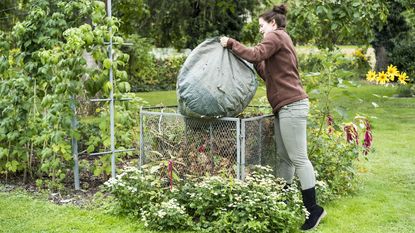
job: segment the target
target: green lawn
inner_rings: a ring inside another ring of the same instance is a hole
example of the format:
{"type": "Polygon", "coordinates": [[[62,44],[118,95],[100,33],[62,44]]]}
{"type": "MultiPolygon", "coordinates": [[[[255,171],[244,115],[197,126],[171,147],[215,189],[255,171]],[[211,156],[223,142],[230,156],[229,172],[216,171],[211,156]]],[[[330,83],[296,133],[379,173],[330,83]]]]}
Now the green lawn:
{"type": "Polygon", "coordinates": [[[336,104],[345,107],[349,113],[356,112],[370,116],[374,130],[374,142],[375,152],[369,155],[369,161],[365,163],[368,172],[361,174],[363,183],[360,191],[353,195],[332,202],[327,206],[328,216],[317,232],[366,232],[370,233],[383,232],[394,232],[398,233],[415,232],[415,112],[415,99],[399,98],[401,99],[378,97],[372,94],[391,96],[394,88],[374,86],[364,86],[358,89],[354,88],[347,90],[337,90],[334,95],[336,104]],[[379,107],[375,108],[371,102],[377,103],[379,107]],[[355,97],[348,97],[350,93],[354,93],[355,97]]]}
{"type": "Polygon", "coordinates": [[[35,232],[57,232],[61,233],[86,232],[94,232],[98,233],[105,232],[138,232],[147,233],[152,232],[144,229],[143,225],[125,218],[110,215],[91,210],[84,210],[71,206],[58,206],[43,199],[38,197],[34,198],[22,192],[13,192],[12,194],[4,192],[0,192],[0,232],[8,233],[35,232]]]}
{"type": "MultiPolygon", "coordinates": [[[[361,188],[354,194],[331,202],[325,206],[329,214],[315,232],[346,233],[356,232],[363,233],[374,233],[379,232],[398,233],[415,232],[415,98],[390,98],[395,91],[393,87],[370,86],[363,86],[359,88],[338,89],[334,90],[332,99],[335,105],[343,107],[350,116],[344,121],[350,121],[355,112],[369,116],[373,125],[375,151],[369,155],[369,161],[362,161],[361,188]],[[373,103],[379,106],[375,107],[373,103]]],[[[144,230],[142,225],[134,221],[90,210],[84,210],[69,206],[57,206],[44,200],[34,199],[25,194],[0,192],[0,232],[151,232],[144,230]]],[[[137,95],[148,101],[150,106],[161,103],[165,105],[176,105],[175,91],[163,92],[141,93],[137,95]]],[[[256,98],[264,95],[263,89],[259,89],[256,98]]]]}

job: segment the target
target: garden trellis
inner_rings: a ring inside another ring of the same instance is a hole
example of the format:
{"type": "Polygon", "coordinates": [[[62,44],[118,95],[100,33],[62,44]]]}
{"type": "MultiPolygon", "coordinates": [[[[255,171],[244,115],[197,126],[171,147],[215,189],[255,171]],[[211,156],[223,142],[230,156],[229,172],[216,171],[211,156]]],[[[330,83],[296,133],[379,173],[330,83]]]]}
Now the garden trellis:
{"type": "MultiPolygon", "coordinates": [[[[94,156],[107,154],[111,154],[111,175],[114,179],[116,174],[115,153],[134,151],[135,148],[126,149],[122,150],[117,150],[115,147],[115,121],[114,117],[115,111],[114,105],[116,100],[114,97],[114,85],[113,70],[112,66],[109,69],[109,82],[111,85],[109,98],[103,99],[91,99],[90,102],[109,102],[110,122],[110,150],[108,151],[92,153],[90,155],[94,156]]],[[[72,142],[72,150],[74,161],[74,185],[76,190],[80,189],[79,169],[78,150],[78,144],[76,138],[72,136],[71,144],[72,142]]],[[[108,58],[112,65],[113,64],[113,41],[112,28],[110,25],[109,30],[110,35],[109,42],[103,43],[108,45],[108,58]]],[[[110,19],[112,16],[112,4],[111,0],[107,0],[107,14],[110,19]]],[[[75,131],[78,125],[75,117],[72,120],[71,125],[75,131]]],[[[71,107],[74,112],[74,117],[76,114],[76,110],[75,105],[76,104],[72,103],[71,107]]],[[[127,101],[132,100],[129,98],[121,98],[116,101],[127,101]]],[[[133,45],[130,43],[123,43],[123,45],[133,45]]],[[[74,101],[74,98],[71,99],[74,101]]]]}

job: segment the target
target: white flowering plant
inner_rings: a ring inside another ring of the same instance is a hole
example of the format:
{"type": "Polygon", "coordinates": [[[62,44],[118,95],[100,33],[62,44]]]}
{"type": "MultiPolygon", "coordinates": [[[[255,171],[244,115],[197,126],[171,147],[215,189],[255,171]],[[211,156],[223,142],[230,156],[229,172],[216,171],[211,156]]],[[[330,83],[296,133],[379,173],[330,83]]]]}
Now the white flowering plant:
{"type": "Polygon", "coordinates": [[[105,190],[112,194],[117,201],[118,208],[117,209],[119,213],[139,217],[143,211],[150,209],[152,207],[152,203],[160,203],[165,200],[164,187],[163,180],[159,178],[158,174],[156,169],[141,170],[135,167],[127,167],[122,173],[116,176],[116,179],[111,179],[104,183],[105,190]]]}
{"type": "Polygon", "coordinates": [[[276,178],[270,174],[271,169],[260,167],[256,167],[246,178],[244,182],[228,178],[216,177],[209,177],[205,178],[199,183],[186,183],[183,188],[182,197],[182,201],[186,200],[186,205],[189,213],[193,215],[196,220],[198,230],[211,232],[292,232],[296,230],[304,217],[305,213],[298,189],[295,185],[288,187],[284,180],[276,178]]]}
{"type": "Polygon", "coordinates": [[[105,185],[106,189],[112,194],[122,212],[139,218],[145,225],[153,229],[161,230],[176,229],[195,230],[200,232],[292,232],[296,230],[303,219],[306,212],[303,206],[298,189],[295,184],[290,187],[287,186],[284,180],[275,178],[271,173],[271,169],[262,167],[253,168],[243,182],[230,177],[210,176],[194,178],[188,178],[175,183],[173,187],[164,178],[163,174],[157,173],[160,169],[148,166],[140,170],[136,168],[128,168],[115,179],[109,180],[105,185]]]}
{"type": "Polygon", "coordinates": [[[155,202],[151,202],[148,209],[141,212],[141,219],[146,227],[148,227],[159,230],[176,229],[187,229],[193,226],[192,218],[186,211],[185,207],[181,204],[174,198],[172,198],[159,203],[155,202]]]}

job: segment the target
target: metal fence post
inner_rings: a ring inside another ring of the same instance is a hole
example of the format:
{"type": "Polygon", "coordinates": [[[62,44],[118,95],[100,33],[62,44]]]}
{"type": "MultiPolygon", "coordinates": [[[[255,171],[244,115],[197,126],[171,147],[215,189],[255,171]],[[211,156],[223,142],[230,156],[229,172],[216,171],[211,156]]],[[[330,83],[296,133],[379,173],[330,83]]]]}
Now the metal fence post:
{"type": "Polygon", "coordinates": [[[241,124],[241,120],[239,119],[235,122],[236,124],[236,130],[237,150],[237,179],[241,180],[241,151],[240,147],[241,143],[241,124]]]}
{"type": "Polygon", "coordinates": [[[259,136],[258,134],[259,142],[259,149],[258,147],[259,155],[259,164],[262,164],[262,143],[263,139],[262,134],[262,129],[263,119],[262,117],[259,121],[259,136]]]}
{"type": "Polygon", "coordinates": [[[242,149],[240,149],[241,159],[241,175],[240,179],[243,180],[245,179],[245,168],[246,160],[245,155],[246,147],[245,149],[246,141],[246,121],[242,119],[241,122],[241,143],[239,147],[242,149]]]}
{"type": "MultiPolygon", "coordinates": [[[[80,190],[80,185],[79,170],[78,151],[78,146],[76,138],[72,135],[71,141],[72,147],[72,153],[74,161],[74,182],[75,190],[80,190]]],[[[78,127],[78,124],[76,120],[76,114],[75,99],[72,95],[71,97],[71,110],[73,111],[73,115],[71,119],[71,127],[74,132],[78,127]]]]}
{"type": "Polygon", "coordinates": [[[143,117],[143,109],[141,106],[140,111],[140,151],[139,168],[143,167],[142,166],[144,161],[144,143],[144,136],[143,117]]]}
{"type": "MultiPolygon", "coordinates": [[[[112,51],[112,45],[113,40],[112,35],[112,28],[110,25],[109,29],[110,39],[108,47],[108,56],[111,63],[111,66],[109,72],[109,80],[111,85],[110,94],[110,130],[111,154],[111,170],[112,178],[115,178],[115,155],[114,150],[115,152],[115,147],[114,116],[114,95],[113,88],[114,90],[113,73],[113,68],[112,64],[113,60],[112,51]]],[[[107,0],[107,13],[109,18],[111,19],[112,15],[112,5],[111,0],[107,0]]]]}

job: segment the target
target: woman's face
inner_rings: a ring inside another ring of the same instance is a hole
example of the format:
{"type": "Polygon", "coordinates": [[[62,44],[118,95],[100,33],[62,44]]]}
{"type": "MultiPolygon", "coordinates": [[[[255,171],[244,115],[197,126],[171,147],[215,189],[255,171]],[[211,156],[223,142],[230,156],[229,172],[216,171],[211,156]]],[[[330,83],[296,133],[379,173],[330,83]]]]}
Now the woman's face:
{"type": "Polygon", "coordinates": [[[277,29],[277,24],[276,26],[275,20],[269,21],[271,22],[266,22],[263,18],[259,18],[260,34],[261,32],[264,36],[265,34],[266,33],[271,32],[277,29]]]}

